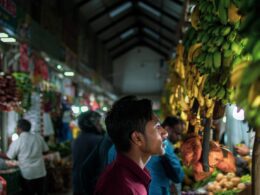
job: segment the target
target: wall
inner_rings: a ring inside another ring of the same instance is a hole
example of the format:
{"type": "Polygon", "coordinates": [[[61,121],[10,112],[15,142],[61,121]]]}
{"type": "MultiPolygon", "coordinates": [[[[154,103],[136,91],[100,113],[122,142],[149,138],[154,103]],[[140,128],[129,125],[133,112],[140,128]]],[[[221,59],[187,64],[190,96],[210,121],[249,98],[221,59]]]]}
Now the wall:
{"type": "Polygon", "coordinates": [[[113,82],[117,90],[121,92],[121,94],[134,94],[142,97],[146,94],[145,96],[152,97],[152,99],[157,99],[160,95],[164,81],[166,65],[160,61],[164,58],[159,55],[152,50],[148,48],[144,47],[136,47],[124,55],[117,59],[113,63],[113,67],[114,71],[113,78],[113,82]]]}

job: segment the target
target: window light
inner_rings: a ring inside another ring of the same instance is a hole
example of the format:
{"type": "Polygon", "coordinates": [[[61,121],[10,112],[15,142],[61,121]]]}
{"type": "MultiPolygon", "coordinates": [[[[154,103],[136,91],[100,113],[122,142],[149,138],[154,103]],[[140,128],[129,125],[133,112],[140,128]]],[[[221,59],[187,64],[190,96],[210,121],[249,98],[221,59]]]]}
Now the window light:
{"type": "Polygon", "coordinates": [[[0,38],[7,38],[8,36],[8,34],[6,33],[0,33],[0,38]]]}
{"type": "Polygon", "coordinates": [[[6,38],[1,38],[1,41],[7,43],[12,43],[16,42],[16,39],[15,38],[5,37],[6,38]]]}
{"type": "Polygon", "coordinates": [[[57,69],[62,70],[63,69],[61,65],[59,63],[57,66],[57,69]]]}
{"type": "Polygon", "coordinates": [[[118,7],[109,13],[110,17],[114,17],[125,11],[131,7],[132,5],[132,3],[130,2],[126,2],[128,3],[125,3],[122,5],[118,7]]]}
{"type": "Polygon", "coordinates": [[[74,76],[74,72],[64,72],[64,75],[67,76],[74,76]]]}
{"type": "Polygon", "coordinates": [[[87,112],[89,110],[88,106],[81,106],[81,110],[80,108],[81,112],[87,112]]]}
{"type": "Polygon", "coordinates": [[[154,15],[157,15],[155,16],[160,17],[161,15],[161,13],[155,9],[146,4],[142,2],[138,2],[138,6],[146,10],[154,15]]]}
{"type": "Polygon", "coordinates": [[[121,34],[120,37],[122,39],[124,39],[128,37],[134,33],[135,31],[135,29],[131,28],[133,29],[130,29],[121,34]]]}
{"type": "Polygon", "coordinates": [[[143,28],[144,32],[150,35],[156,39],[159,39],[160,37],[158,34],[148,28],[144,28],[144,30],[143,28]]]}

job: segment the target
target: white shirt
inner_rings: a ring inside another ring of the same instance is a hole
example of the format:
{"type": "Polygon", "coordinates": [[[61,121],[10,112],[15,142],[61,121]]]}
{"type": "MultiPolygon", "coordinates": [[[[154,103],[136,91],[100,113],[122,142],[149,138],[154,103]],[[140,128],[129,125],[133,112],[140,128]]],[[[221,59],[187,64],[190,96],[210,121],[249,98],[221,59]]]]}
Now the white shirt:
{"type": "Polygon", "coordinates": [[[248,123],[241,120],[237,120],[236,117],[235,119],[233,113],[236,106],[232,104],[233,105],[227,105],[226,108],[226,127],[227,143],[226,143],[230,150],[233,151],[236,144],[240,144],[243,143],[249,147],[251,147],[252,141],[252,133],[250,133],[248,132],[249,128],[248,123]]]}
{"type": "Polygon", "coordinates": [[[43,155],[42,153],[48,150],[48,146],[40,135],[34,134],[27,132],[22,132],[17,140],[15,141],[11,144],[7,153],[7,156],[11,159],[18,157],[19,167],[21,171],[21,173],[24,178],[29,180],[43,177],[46,175],[46,171],[44,162],[43,155]]]}

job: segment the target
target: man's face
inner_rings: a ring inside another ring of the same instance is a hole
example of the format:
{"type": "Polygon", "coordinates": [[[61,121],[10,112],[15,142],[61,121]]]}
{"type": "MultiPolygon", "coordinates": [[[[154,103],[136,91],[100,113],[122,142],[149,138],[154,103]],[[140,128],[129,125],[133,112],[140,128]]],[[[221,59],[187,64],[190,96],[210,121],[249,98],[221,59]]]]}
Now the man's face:
{"type": "Polygon", "coordinates": [[[144,138],[144,144],[142,148],[142,152],[147,153],[151,155],[161,155],[165,153],[165,151],[163,141],[167,138],[168,134],[166,130],[162,127],[157,117],[153,115],[153,119],[146,124],[144,138]]]}
{"type": "Polygon", "coordinates": [[[16,132],[19,136],[22,132],[21,128],[17,127],[16,128],[16,132]]]}
{"type": "Polygon", "coordinates": [[[169,137],[168,137],[171,142],[174,143],[175,143],[181,140],[182,136],[183,129],[183,125],[182,124],[178,124],[174,126],[173,127],[167,126],[165,128],[168,132],[169,133],[169,137]]]}

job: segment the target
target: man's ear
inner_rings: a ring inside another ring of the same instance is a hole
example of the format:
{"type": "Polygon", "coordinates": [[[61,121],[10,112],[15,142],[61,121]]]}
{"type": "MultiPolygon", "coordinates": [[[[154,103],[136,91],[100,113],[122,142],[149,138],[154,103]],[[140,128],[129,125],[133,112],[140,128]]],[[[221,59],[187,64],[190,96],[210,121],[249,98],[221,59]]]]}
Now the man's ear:
{"type": "Polygon", "coordinates": [[[143,137],[142,133],[135,131],[131,134],[131,139],[133,143],[139,146],[143,144],[143,137]]]}

